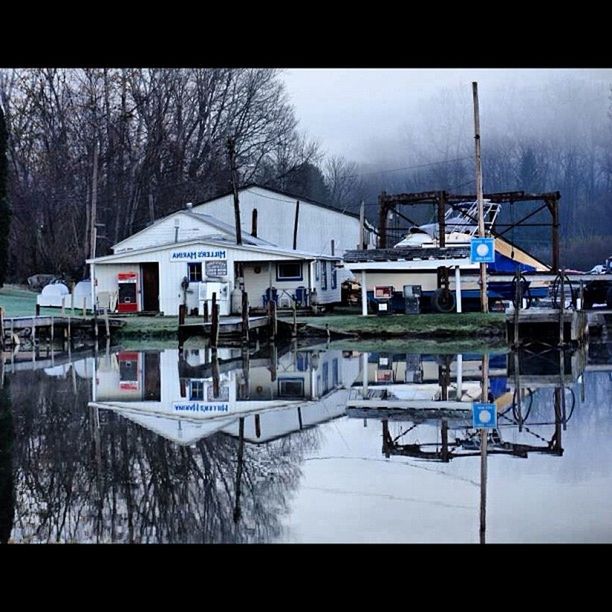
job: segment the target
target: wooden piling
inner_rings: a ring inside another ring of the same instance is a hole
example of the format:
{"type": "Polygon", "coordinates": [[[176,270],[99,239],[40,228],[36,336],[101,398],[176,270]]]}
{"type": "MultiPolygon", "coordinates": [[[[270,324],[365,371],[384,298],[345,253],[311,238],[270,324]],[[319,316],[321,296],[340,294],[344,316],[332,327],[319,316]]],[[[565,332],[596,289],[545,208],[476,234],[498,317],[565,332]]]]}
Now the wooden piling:
{"type": "Polygon", "coordinates": [[[39,316],[40,314],[40,304],[37,303],[35,307],[35,312],[36,316],[39,316]]]}
{"type": "Polygon", "coordinates": [[[4,348],[4,310],[1,306],[0,309],[0,347],[4,348]]]}
{"type": "Polygon", "coordinates": [[[83,297],[83,301],[82,314],[83,317],[86,317],[86,297],[83,297]]]}
{"type": "Polygon", "coordinates": [[[442,419],[441,426],[441,443],[442,447],[441,452],[441,457],[443,462],[449,462],[448,433],[448,422],[446,419],[442,419]]]}
{"type": "Polygon", "coordinates": [[[272,299],[269,303],[270,309],[270,335],[272,340],[276,339],[277,331],[277,321],[276,304],[272,299]]]}
{"type": "Polygon", "coordinates": [[[519,329],[520,311],[522,303],[522,299],[520,285],[520,277],[518,273],[515,276],[515,305],[514,318],[513,341],[513,345],[515,348],[519,346],[519,329]]]}
{"type": "Polygon", "coordinates": [[[564,281],[565,275],[565,269],[563,268],[561,272],[560,291],[560,301],[559,324],[559,346],[564,346],[564,321],[565,299],[565,293],[564,295],[565,287],[564,281]]]}
{"type": "Polygon", "coordinates": [[[249,316],[248,295],[246,291],[242,291],[242,340],[248,343],[249,337],[249,316]]]}
{"type": "Polygon", "coordinates": [[[106,334],[106,338],[110,338],[110,329],[108,313],[108,309],[106,307],[104,310],[105,330],[106,334]]]}
{"type": "Polygon", "coordinates": [[[219,313],[218,306],[216,300],[216,292],[213,292],[212,297],[212,309],[211,338],[210,337],[211,348],[216,350],[218,345],[219,327],[219,313]]]}
{"type": "Polygon", "coordinates": [[[61,303],[61,314],[64,315],[65,315],[65,296],[62,296],[61,303]]]}
{"type": "MultiPolygon", "coordinates": [[[[220,372],[218,359],[216,349],[216,345],[212,353],[212,366],[213,388],[213,395],[214,399],[218,398],[220,394],[220,372]]],[[[213,313],[217,306],[213,304],[213,313]]]]}
{"type": "Polygon", "coordinates": [[[183,303],[179,305],[178,314],[178,320],[179,326],[183,325],[185,324],[186,312],[186,307],[183,303]]]}
{"type": "Polygon", "coordinates": [[[292,338],[296,338],[297,336],[297,308],[295,300],[292,301],[293,317],[292,338]]]}
{"type": "Polygon", "coordinates": [[[207,323],[209,319],[209,312],[208,301],[206,300],[204,300],[203,309],[203,315],[204,323],[207,323]]]}

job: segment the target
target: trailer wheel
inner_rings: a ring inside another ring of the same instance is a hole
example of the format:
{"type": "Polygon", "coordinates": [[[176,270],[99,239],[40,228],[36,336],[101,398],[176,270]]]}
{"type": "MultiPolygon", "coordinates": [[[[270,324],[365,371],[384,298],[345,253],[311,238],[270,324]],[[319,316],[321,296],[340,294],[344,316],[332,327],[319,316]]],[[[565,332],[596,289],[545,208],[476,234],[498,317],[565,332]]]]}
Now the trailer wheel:
{"type": "Polygon", "coordinates": [[[436,312],[443,313],[449,313],[455,310],[456,302],[454,294],[447,289],[437,289],[431,299],[433,308],[436,312]]]}

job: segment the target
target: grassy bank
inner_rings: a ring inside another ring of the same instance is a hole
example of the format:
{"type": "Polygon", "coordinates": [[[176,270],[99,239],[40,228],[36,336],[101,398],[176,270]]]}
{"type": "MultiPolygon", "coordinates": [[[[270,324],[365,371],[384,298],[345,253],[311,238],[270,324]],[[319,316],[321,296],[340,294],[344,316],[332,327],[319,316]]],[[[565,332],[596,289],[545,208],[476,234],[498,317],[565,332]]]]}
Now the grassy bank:
{"type": "MultiPolygon", "coordinates": [[[[19,287],[12,285],[5,285],[0,291],[0,307],[3,308],[5,316],[12,317],[34,315],[36,311],[36,301],[38,293],[19,287]]],[[[51,308],[41,308],[41,314],[57,315],[59,309],[51,308]]],[[[75,309],[75,314],[81,314],[81,311],[75,309]]]]}
{"type": "Polygon", "coordinates": [[[361,338],[413,337],[418,338],[453,338],[472,339],[496,337],[504,340],[506,335],[505,315],[496,313],[454,313],[446,314],[395,315],[383,316],[335,315],[311,317],[302,317],[298,320],[316,331],[326,330],[327,325],[331,333],[351,334],[361,338]]]}

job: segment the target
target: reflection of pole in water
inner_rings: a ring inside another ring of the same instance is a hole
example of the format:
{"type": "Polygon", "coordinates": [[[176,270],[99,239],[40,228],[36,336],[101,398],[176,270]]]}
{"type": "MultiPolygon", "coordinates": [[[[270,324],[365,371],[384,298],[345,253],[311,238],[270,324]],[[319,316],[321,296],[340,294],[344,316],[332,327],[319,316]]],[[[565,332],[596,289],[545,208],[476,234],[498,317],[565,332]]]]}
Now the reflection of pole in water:
{"type": "Polygon", "coordinates": [[[220,377],[219,364],[216,349],[212,353],[212,365],[213,387],[213,397],[216,399],[220,396],[220,377]]]}
{"type": "Polygon", "coordinates": [[[518,431],[522,432],[523,427],[522,404],[520,378],[520,365],[518,349],[513,352],[515,387],[514,396],[515,412],[517,416],[518,426],[518,431]]]}
{"type": "MultiPolygon", "coordinates": [[[[485,544],[486,525],[487,473],[487,429],[481,428],[480,437],[481,435],[481,476],[480,480],[481,484],[480,515],[480,543],[485,544]]],[[[488,386],[489,364],[489,355],[485,352],[482,359],[482,389],[481,402],[488,402],[488,386]]]]}
{"type": "Polygon", "coordinates": [[[457,354],[456,359],[456,400],[461,402],[463,393],[462,390],[463,363],[463,354],[457,354]]]}
{"type": "Polygon", "coordinates": [[[239,418],[239,442],[237,458],[236,485],[235,483],[235,505],[233,515],[234,523],[238,523],[241,517],[240,499],[241,491],[241,482],[243,467],[244,437],[244,417],[239,418]]]}
{"type": "Polygon", "coordinates": [[[361,356],[362,362],[362,397],[367,399],[368,395],[368,353],[364,352],[361,356]]]}

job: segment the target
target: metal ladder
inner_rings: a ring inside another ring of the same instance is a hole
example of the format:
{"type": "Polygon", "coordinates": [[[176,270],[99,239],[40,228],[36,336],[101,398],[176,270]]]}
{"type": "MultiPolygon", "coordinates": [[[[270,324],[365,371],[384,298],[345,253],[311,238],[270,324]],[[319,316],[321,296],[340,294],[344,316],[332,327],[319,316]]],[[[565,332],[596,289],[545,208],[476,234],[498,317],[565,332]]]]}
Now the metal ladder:
{"type": "MultiPolygon", "coordinates": [[[[478,214],[478,202],[461,203],[457,206],[470,206],[464,211],[458,211],[450,208],[445,215],[447,233],[458,232],[465,233],[471,236],[475,236],[478,232],[478,226],[477,222],[478,214]]],[[[488,200],[483,200],[483,213],[484,217],[485,233],[490,233],[493,226],[499,213],[501,205],[499,203],[488,200]]]]}

